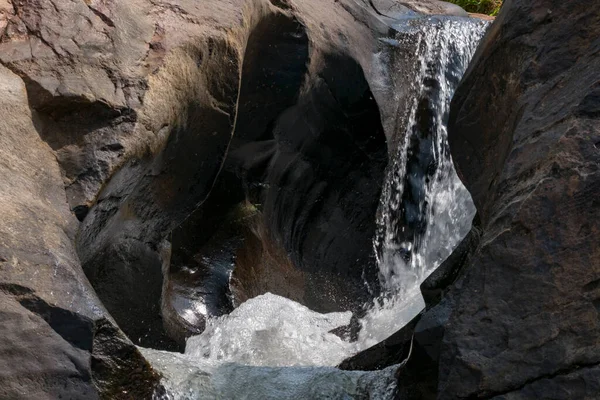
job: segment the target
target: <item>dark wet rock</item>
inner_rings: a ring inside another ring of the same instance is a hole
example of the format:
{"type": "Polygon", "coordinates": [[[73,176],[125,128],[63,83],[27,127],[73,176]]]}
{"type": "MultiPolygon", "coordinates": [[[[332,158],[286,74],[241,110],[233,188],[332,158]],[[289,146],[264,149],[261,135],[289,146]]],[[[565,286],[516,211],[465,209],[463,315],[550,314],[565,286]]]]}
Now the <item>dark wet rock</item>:
{"type": "MultiPolygon", "coordinates": [[[[245,241],[238,251],[233,283],[237,303],[269,291],[290,297],[318,311],[358,310],[371,297],[365,279],[372,285],[371,290],[377,291],[376,269],[371,254],[371,240],[375,230],[374,220],[387,159],[387,148],[378,110],[361,68],[351,57],[328,55],[311,58],[310,68],[316,70],[306,76],[303,93],[299,93],[299,85],[281,86],[291,91],[281,99],[291,98],[298,103],[285,109],[280,109],[268,119],[253,121],[257,124],[249,130],[243,126],[237,128],[232,144],[230,159],[224,168],[237,171],[243,179],[245,198],[255,203],[260,213],[246,230],[245,241]],[[346,79],[342,81],[335,78],[338,70],[346,70],[346,79]]],[[[267,116],[274,110],[269,103],[253,103],[252,115],[267,116]]],[[[253,97],[269,96],[270,92],[254,90],[253,97]]],[[[196,212],[204,213],[204,207],[210,207],[210,201],[196,212]]],[[[242,91],[240,101],[243,105],[247,101],[242,91]]],[[[304,51],[303,44],[299,44],[298,51],[304,51]]]]}
{"type": "Polygon", "coordinates": [[[422,312],[417,321],[413,326],[410,356],[397,374],[398,384],[398,390],[395,398],[399,400],[413,400],[436,399],[438,395],[438,382],[440,350],[445,327],[452,309],[452,304],[445,298],[434,307],[422,312]]]}
{"type": "Polygon", "coordinates": [[[600,13],[590,11],[589,4],[548,0],[531,2],[508,1],[483,42],[453,101],[449,134],[452,153],[459,174],[472,194],[481,219],[482,235],[479,246],[470,258],[464,277],[446,295],[452,306],[441,345],[439,373],[439,398],[593,398],[600,377],[595,367],[600,361],[599,283],[600,279],[600,209],[597,199],[600,188],[599,116],[598,85],[600,78],[599,41],[600,13]]]}
{"type": "Polygon", "coordinates": [[[184,347],[186,338],[193,334],[199,334],[204,330],[206,318],[220,316],[231,312],[234,307],[230,286],[231,275],[235,266],[237,250],[242,246],[244,239],[245,220],[252,218],[253,211],[251,207],[237,206],[230,211],[227,203],[223,197],[215,196],[216,202],[212,197],[203,208],[174,231],[171,236],[172,244],[165,243],[171,247],[170,261],[163,266],[164,279],[162,297],[161,312],[164,327],[168,334],[184,347]],[[226,215],[219,212],[220,208],[228,212],[226,215]],[[220,226],[211,226],[211,221],[220,226]]]}
{"type": "Polygon", "coordinates": [[[378,108],[360,66],[350,57],[326,55],[319,59],[312,59],[320,67],[307,83],[307,87],[296,105],[282,113],[273,129],[275,152],[268,170],[262,208],[267,227],[275,239],[286,249],[295,265],[311,277],[306,294],[306,304],[319,312],[358,308],[371,297],[363,282],[371,283],[373,292],[377,291],[377,271],[372,258],[371,241],[375,231],[375,217],[387,160],[387,148],[378,108]],[[345,70],[344,81],[337,78],[339,70],[345,70]]]}
{"type": "Polygon", "coordinates": [[[91,362],[94,381],[96,385],[102,388],[101,399],[149,399],[161,387],[158,383],[160,376],[150,365],[142,355],[137,347],[131,345],[130,340],[112,323],[106,320],[101,320],[96,323],[93,344],[94,350],[91,362]]]}
{"type": "Polygon", "coordinates": [[[478,219],[476,216],[471,230],[447,259],[420,285],[420,290],[425,301],[426,306],[428,310],[434,307],[440,302],[454,282],[459,278],[467,265],[472,254],[478,246],[481,235],[481,230],[479,227],[478,219]]]}
{"type": "Polygon", "coordinates": [[[393,365],[398,364],[407,359],[411,353],[413,345],[413,332],[422,315],[418,315],[401,329],[385,340],[361,352],[354,356],[343,361],[338,367],[343,370],[368,371],[380,370],[393,365]]]}
{"type": "Polygon", "coordinates": [[[440,345],[444,332],[444,326],[448,320],[451,311],[452,305],[449,301],[445,300],[440,303],[422,315],[414,329],[415,345],[426,353],[429,359],[438,364],[440,353],[440,345]]]}

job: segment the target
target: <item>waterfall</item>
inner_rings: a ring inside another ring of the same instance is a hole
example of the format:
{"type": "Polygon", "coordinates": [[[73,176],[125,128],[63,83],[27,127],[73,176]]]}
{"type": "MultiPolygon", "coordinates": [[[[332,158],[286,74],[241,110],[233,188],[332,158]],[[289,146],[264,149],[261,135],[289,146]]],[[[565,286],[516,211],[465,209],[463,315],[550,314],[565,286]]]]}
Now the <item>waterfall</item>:
{"type": "Polygon", "coordinates": [[[377,219],[377,230],[374,247],[384,294],[374,305],[362,322],[361,339],[366,344],[376,344],[407,323],[425,306],[418,287],[450,254],[469,231],[476,211],[470,195],[456,174],[451,158],[447,138],[447,124],[452,96],[488,25],[483,21],[432,17],[410,21],[399,30],[396,38],[385,40],[389,45],[385,59],[389,65],[390,59],[416,59],[413,63],[404,64],[398,71],[389,71],[392,83],[409,86],[404,95],[406,108],[398,110],[396,134],[400,136],[392,153],[382,193],[377,219]]]}
{"type": "Polygon", "coordinates": [[[475,210],[469,194],[458,178],[454,170],[447,142],[447,122],[452,96],[485,30],[486,24],[482,22],[447,19],[441,19],[431,23],[418,22],[418,28],[406,33],[399,33],[400,37],[395,44],[405,51],[414,47],[419,56],[414,66],[414,78],[409,82],[412,101],[407,109],[406,124],[399,134],[404,133],[392,157],[383,190],[377,221],[378,229],[374,245],[383,285],[389,291],[402,294],[417,286],[449,255],[460,240],[468,233],[475,210]]]}
{"type": "Polygon", "coordinates": [[[142,349],[154,366],[163,373],[166,392],[156,396],[163,399],[210,398],[289,399],[319,398],[314,395],[332,392],[329,398],[353,398],[356,393],[370,393],[375,398],[393,398],[394,368],[369,373],[340,371],[334,368],[341,360],[385,339],[403,326],[424,307],[418,286],[452,251],[469,230],[475,210],[469,194],[456,175],[449,152],[446,127],[451,98],[487,26],[486,22],[463,18],[431,17],[403,21],[396,29],[396,36],[383,40],[381,53],[375,56],[379,68],[386,76],[379,77],[395,97],[398,108],[394,113],[395,135],[389,139],[393,146],[377,217],[377,232],[373,244],[384,294],[369,305],[362,320],[358,341],[348,342],[331,333],[333,329],[349,324],[350,313],[318,314],[290,300],[269,294],[249,300],[229,315],[209,321],[203,334],[188,340],[185,355],[142,349]]]}

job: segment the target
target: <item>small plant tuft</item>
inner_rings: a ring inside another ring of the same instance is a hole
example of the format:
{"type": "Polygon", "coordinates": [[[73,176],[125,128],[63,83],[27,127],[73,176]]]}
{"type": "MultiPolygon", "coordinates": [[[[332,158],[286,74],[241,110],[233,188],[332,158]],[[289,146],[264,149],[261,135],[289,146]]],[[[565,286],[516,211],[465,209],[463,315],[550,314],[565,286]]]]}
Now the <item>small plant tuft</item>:
{"type": "Polygon", "coordinates": [[[496,16],[498,13],[502,4],[502,0],[446,0],[452,3],[457,4],[468,12],[475,13],[488,14],[486,15],[496,16]]]}

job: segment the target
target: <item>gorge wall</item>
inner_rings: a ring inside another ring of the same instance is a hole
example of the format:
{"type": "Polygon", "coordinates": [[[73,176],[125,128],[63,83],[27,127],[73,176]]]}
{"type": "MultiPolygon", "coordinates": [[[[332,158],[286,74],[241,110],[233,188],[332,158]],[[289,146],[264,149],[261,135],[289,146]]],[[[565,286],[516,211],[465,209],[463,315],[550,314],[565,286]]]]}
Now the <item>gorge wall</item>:
{"type": "Polygon", "coordinates": [[[597,244],[600,240],[598,192],[600,188],[599,114],[600,50],[600,14],[590,11],[585,2],[535,1],[527,2],[508,0],[483,41],[453,99],[449,125],[449,141],[457,171],[472,195],[479,214],[478,225],[461,250],[463,255],[453,260],[454,268],[463,267],[461,276],[438,305],[428,312],[416,330],[429,352],[439,358],[438,398],[553,399],[596,398],[600,392],[599,367],[600,312],[598,308],[600,255],[597,244]],[[432,335],[441,340],[432,345],[432,335]]]}
{"type": "MultiPolygon", "coordinates": [[[[224,314],[246,299],[271,290],[321,311],[356,310],[380,290],[371,244],[381,187],[390,149],[398,142],[396,100],[405,101],[401,79],[392,94],[375,56],[397,20],[420,13],[468,16],[459,8],[439,1],[206,0],[200,1],[0,0],[0,267],[0,398],[143,399],[154,394],[159,377],[134,345],[179,350],[186,337],[203,329],[205,317],[224,314]]],[[[449,127],[450,148],[457,170],[479,210],[474,229],[460,247],[423,286],[429,309],[395,336],[403,351],[386,362],[399,363],[411,355],[398,374],[398,398],[593,399],[600,393],[600,239],[598,195],[600,188],[600,14],[584,1],[508,0],[482,43],[452,102],[449,127]]]]}
{"type": "MultiPolygon", "coordinates": [[[[369,264],[370,241],[380,179],[386,160],[385,138],[378,109],[369,87],[372,74],[371,56],[379,30],[387,29],[367,3],[234,1],[182,2],[53,0],[49,1],[0,1],[0,56],[3,98],[2,144],[2,236],[0,252],[3,312],[2,398],[146,398],[153,392],[157,377],[132,343],[172,350],[203,323],[204,313],[191,327],[176,313],[170,325],[169,292],[180,268],[170,260],[186,259],[187,244],[179,241],[178,229],[201,237],[199,253],[206,252],[205,241],[222,234],[206,219],[233,212],[247,194],[253,208],[266,201],[260,215],[273,216],[239,228],[260,243],[245,250],[249,258],[265,256],[294,266],[293,275],[311,283],[299,296],[325,309],[340,308],[363,297],[362,264],[369,264]],[[305,127],[283,138],[280,126],[293,123],[294,114],[288,109],[308,113],[305,127]],[[277,168],[245,162],[253,146],[268,159],[276,158],[277,168]],[[340,287],[323,287],[341,270],[351,272],[349,280],[336,279],[340,287]],[[226,193],[211,201],[224,207],[215,214],[206,201],[212,191],[226,193]],[[336,298],[322,295],[325,289],[340,292],[344,304],[322,301],[336,298]],[[353,87],[336,80],[335,71],[346,70],[353,87]],[[328,247],[345,249],[347,258],[332,259],[328,247]],[[278,220],[280,208],[289,209],[291,218],[278,220]],[[163,272],[173,269],[173,280],[163,282],[163,272]],[[319,252],[306,252],[315,242],[324,248],[319,252]],[[316,135],[306,144],[302,136],[310,132],[316,135]],[[327,216],[323,206],[340,210],[327,216]],[[276,190],[283,184],[289,192],[276,190]]],[[[239,298],[274,288],[263,271],[254,287],[243,287],[239,298]]],[[[212,294],[201,294],[203,303],[212,294]]]]}

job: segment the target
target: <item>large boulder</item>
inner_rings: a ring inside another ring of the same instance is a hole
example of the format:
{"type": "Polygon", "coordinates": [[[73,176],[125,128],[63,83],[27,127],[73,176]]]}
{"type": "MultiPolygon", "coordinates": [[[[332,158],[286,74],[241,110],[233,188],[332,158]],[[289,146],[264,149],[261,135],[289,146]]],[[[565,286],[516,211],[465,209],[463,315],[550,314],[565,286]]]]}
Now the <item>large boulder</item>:
{"type": "Polygon", "coordinates": [[[0,111],[3,116],[0,125],[0,226],[0,325],[0,397],[8,399],[47,399],[142,398],[150,396],[157,382],[157,376],[134,346],[118,328],[99,300],[82,271],[73,243],[78,223],[69,210],[59,167],[51,149],[42,139],[34,124],[24,83],[19,77],[0,65],[0,111]]]}
{"type": "Polygon", "coordinates": [[[464,275],[445,296],[451,307],[440,351],[439,380],[439,399],[496,397],[500,399],[544,398],[562,399],[597,398],[600,377],[597,366],[600,362],[600,227],[600,57],[600,13],[587,2],[550,0],[522,1],[508,0],[484,40],[453,100],[449,129],[450,146],[458,172],[472,195],[481,219],[482,236],[464,275]]]}

